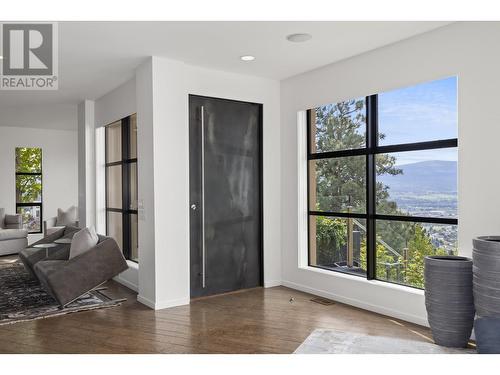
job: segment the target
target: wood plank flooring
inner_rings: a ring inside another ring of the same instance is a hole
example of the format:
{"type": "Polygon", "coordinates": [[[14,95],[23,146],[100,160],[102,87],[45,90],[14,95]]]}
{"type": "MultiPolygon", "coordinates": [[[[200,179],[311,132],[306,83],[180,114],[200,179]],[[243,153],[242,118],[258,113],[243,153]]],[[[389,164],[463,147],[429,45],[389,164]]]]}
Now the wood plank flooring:
{"type": "Polygon", "coordinates": [[[77,313],[39,320],[0,326],[0,353],[292,353],[315,328],[333,329],[425,341],[430,340],[430,331],[426,328],[338,303],[328,306],[312,302],[311,295],[283,287],[253,289],[237,293],[194,300],[190,305],[154,311],[137,302],[135,293],[111,280],[107,285],[111,294],[116,297],[126,297],[128,301],[118,307],[77,313]]]}

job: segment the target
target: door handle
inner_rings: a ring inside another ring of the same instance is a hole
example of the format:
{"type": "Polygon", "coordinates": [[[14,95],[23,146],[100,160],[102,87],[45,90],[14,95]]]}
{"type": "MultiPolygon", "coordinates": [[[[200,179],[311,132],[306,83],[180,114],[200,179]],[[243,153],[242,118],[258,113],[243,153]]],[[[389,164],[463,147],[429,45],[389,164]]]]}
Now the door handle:
{"type": "Polygon", "coordinates": [[[202,210],[201,217],[202,223],[201,227],[202,231],[201,235],[202,237],[202,288],[206,288],[206,255],[205,232],[205,141],[204,106],[201,106],[201,204],[202,210]]]}

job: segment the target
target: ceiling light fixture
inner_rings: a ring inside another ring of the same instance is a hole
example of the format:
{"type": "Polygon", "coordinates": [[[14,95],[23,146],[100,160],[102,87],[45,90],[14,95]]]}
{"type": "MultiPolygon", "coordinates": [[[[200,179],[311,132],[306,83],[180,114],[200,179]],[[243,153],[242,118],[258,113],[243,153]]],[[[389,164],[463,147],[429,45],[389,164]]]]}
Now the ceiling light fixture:
{"type": "Polygon", "coordinates": [[[255,60],[255,56],[249,55],[244,55],[239,58],[243,61],[251,61],[255,60]]]}
{"type": "Polygon", "coordinates": [[[298,43],[305,42],[311,39],[312,37],[312,35],[311,34],[303,33],[294,33],[296,34],[291,34],[286,36],[286,39],[291,42],[298,43]]]}
{"type": "Polygon", "coordinates": [[[0,56],[0,60],[3,60],[3,56],[0,56]]]}

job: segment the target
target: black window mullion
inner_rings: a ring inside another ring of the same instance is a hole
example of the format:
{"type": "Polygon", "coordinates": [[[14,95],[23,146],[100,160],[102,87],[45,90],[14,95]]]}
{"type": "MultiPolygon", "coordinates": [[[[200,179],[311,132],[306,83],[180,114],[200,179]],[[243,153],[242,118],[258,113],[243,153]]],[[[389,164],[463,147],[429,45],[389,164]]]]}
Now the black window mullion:
{"type": "Polygon", "coordinates": [[[123,161],[129,159],[129,134],[130,118],[126,116],[121,122],[122,153],[122,224],[123,228],[122,232],[123,240],[123,251],[126,259],[130,259],[131,255],[131,245],[130,215],[126,212],[130,209],[129,178],[129,164],[124,162],[123,161]]]}
{"type": "Polygon", "coordinates": [[[307,234],[308,234],[307,238],[308,260],[308,266],[311,266],[310,247],[311,240],[310,235],[310,214],[311,210],[310,203],[310,170],[309,163],[311,152],[311,110],[307,110],[306,115],[307,119],[306,120],[307,128],[306,132],[307,144],[306,150],[307,156],[307,164],[306,168],[307,172],[307,209],[308,213],[307,218],[307,234]]]}
{"type": "Polygon", "coordinates": [[[308,160],[328,159],[353,156],[367,155],[369,152],[367,148],[362,148],[364,149],[355,149],[341,150],[333,151],[308,154],[308,160]]]}
{"type": "Polygon", "coordinates": [[[310,210],[312,211],[308,211],[309,215],[314,216],[336,217],[349,218],[353,218],[366,219],[367,215],[366,214],[356,213],[339,212],[325,211],[320,211],[310,210]]]}
{"type": "Polygon", "coordinates": [[[458,219],[454,218],[432,217],[428,217],[405,215],[407,216],[399,215],[395,215],[375,214],[375,220],[396,221],[412,222],[421,223],[437,224],[454,225],[458,225],[458,219]]]}
{"type": "MultiPolygon", "coordinates": [[[[454,139],[448,139],[424,142],[399,144],[383,146],[374,145],[370,146],[367,142],[367,148],[331,151],[327,152],[312,153],[308,153],[308,160],[315,160],[364,155],[373,154],[382,154],[399,152],[418,151],[436,149],[458,147],[458,141],[455,137],[454,139]]],[[[367,123],[369,116],[367,113],[367,123]]],[[[367,138],[369,133],[367,130],[367,138]]],[[[373,117],[372,113],[371,117],[373,117]]]]}
{"type": "Polygon", "coordinates": [[[398,152],[418,151],[445,148],[452,148],[458,146],[458,140],[455,138],[451,139],[447,139],[431,141],[411,143],[400,144],[381,146],[376,145],[373,150],[373,153],[378,154],[382,154],[398,152]]]}
{"type": "MultiPolygon", "coordinates": [[[[376,278],[376,223],[375,219],[376,209],[376,155],[371,151],[366,157],[367,169],[366,183],[367,221],[367,279],[371,280],[376,278]]],[[[366,102],[367,142],[367,148],[372,151],[376,149],[378,145],[378,95],[373,95],[366,98],[366,102]]]]}

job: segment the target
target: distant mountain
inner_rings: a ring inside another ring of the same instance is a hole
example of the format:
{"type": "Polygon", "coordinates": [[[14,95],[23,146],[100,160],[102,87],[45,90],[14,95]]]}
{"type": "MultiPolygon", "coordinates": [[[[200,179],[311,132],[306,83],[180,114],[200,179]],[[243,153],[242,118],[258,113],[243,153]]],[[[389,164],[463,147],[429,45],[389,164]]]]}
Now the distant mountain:
{"type": "Polygon", "coordinates": [[[391,176],[387,175],[377,177],[377,180],[390,187],[389,191],[390,195],[397,194],[415,193],[419,194],[428,193],[455,193],[457,184],[457,161],[445,161],[436,160],[432,161],[426,161],[396,166],[403,171],[402,175],[391,176]]]}

